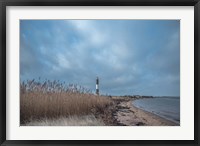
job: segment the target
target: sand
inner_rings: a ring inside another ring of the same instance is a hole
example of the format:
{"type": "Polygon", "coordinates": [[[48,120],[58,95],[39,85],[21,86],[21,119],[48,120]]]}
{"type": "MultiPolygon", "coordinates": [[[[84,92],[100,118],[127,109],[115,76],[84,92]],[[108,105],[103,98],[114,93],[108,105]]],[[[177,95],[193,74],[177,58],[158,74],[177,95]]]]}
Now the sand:
{"type": "Polygon", "coordinates": [[[140,109],[134,106],[133,106],[132,102],[134,101],[130,100],[128,101],[124,101],[120,102],[117,106],[117,110],[114,116],[114,117],[120,125],[133,126],[179,126],[179,124],[173,122],[160,117],[154,114],[140,109]]]}

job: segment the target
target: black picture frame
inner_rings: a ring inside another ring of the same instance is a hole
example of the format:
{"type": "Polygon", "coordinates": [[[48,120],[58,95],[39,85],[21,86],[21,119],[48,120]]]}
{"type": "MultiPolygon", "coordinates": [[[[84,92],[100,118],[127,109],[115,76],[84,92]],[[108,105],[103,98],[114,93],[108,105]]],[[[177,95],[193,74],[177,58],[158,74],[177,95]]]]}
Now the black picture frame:
{"type": "Polygon", "coordinates": [[[198,75],[199,71],[199,60],[198,55],[199,57],[200,27],[200,4],[199,0],[1,0],[0,3],[0,32],[1,36],[0,41],[1,48],[0,51],[0,67],[1,71],[0,84],[0,143],[2,146],[9,145],[15,146],[26,145],[38,145],[36,146],[43,145],[129,145],[134,146],[138,145],[145,146],[157,145],[166,146],[170,145],[183,146],[196,146],[200,144],[199,127],[199,109],[200,111],[199,104],[200,106],[199,99],[199,79],[198,75]],[[92,140],[60,140],[62,141],[56,140],[6,140],[6,7],[8,6],[194,6],[194,67],[194,95],[195,93],[194,102],[194,127],[195,125],[194,132],[194,140],[124,140],[126,141],[120,140],[119,141],[107,140],[98,141],[92,140]]]}

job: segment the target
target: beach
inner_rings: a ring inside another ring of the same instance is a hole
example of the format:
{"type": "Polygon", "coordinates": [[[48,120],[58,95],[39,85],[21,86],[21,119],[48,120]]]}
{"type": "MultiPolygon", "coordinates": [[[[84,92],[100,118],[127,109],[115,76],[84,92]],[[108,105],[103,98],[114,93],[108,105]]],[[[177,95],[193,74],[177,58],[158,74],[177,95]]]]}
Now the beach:
{"type": "Polygon", "coordinates": [[[134,100],[132,99],[113,98],[114,104],[108,107],[107,108],[103,113],[99,112],[97,112],[97,119],[100,115],[104,121],[106,125],[123,126],[178,126],[179,124],[173,122],[158,116],[154,114],[143,110],[138,108],[133,105],[134,100]]]}

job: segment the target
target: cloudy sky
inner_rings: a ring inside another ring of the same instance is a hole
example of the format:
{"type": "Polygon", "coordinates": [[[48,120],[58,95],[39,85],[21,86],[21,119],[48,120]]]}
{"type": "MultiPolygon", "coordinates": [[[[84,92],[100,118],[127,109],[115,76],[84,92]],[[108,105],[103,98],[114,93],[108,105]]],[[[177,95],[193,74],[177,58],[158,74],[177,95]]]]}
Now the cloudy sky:
{"type": "Polygon", "coordinates": [[[100,93],[104,94],[119,95],[151,95],[158,96],[162,95],[175,96],[180,96],[180,22],[175,20],[20,20],[20,80],[23,81],[29,79],[39,79],[60,80],[69,83],[77,84],[95,91],[95,82],[97,75],[100,79],[100,93]]]}

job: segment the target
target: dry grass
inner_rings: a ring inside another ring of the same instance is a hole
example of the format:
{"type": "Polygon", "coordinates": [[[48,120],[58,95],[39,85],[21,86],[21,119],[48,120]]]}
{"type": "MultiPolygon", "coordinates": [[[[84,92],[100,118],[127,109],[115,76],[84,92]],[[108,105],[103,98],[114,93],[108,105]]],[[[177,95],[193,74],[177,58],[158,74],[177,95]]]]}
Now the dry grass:
{"type": "Polygon", "coordinates": [[[65,87],[59,83],[55,82],[48,81],[48,83],[42,83],[36,82],[34,80],[30,81],[27,81],[27,83],[22,83],[21,85],[20,96],[20,123],[22,124],[37,120],[46,119],[58,118],[63,117],[67,117],[76,115],[77,116],[81,116],[91,114],[91,110],[96,108],[101,109],[103,110],[107,105],[111,104],[111,101],[106,97],[101,96],[97,96],[88,92],[88,90],[84,90],[83,88],[77,88],[77,86],[73,86],[73,88],[69,88],[69,86],[65,87]],[[79,93],[79,89],[83,89],[80,91],[79,93]],[[52,86],[50,89],[50,85],[52,86]]]}
{"type": "Polygon", "coordinates": [[[86,115],[84,116],[72,116],[65,118],[67,117],[62,117],[55,119],[46,119],[48,118],[32,121],[21,126],[105,126],[104,122],[100,119],[96,119],[94,115],[86,115]]]}

